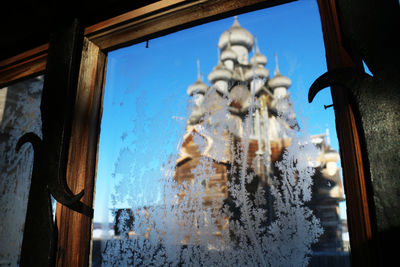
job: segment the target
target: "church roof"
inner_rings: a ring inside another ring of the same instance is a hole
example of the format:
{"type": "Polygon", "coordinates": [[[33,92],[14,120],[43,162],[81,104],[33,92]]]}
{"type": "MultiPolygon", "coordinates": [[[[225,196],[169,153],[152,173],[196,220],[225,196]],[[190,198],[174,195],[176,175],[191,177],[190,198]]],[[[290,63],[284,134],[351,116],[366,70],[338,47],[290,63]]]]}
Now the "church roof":
{"type": "Polygon", "coordinates": [[[291,85],[291,79],[288,78],[288,77],[281,75],[279,72],[274,74],[276,75],[268,81],[268,86],[272,89],[280,87],[285,87],[287,90],[291,85]]]}
{"type": "Polygon", "coordinates": [[[204,94],[205,94],[208,88],[208,85],[203,82],[199,76],[197,80],[195,83],[194,83],[188,86],[187,93],[187,94],[191,96],[197,93],[204,94]]]}
{"type": "Polygon", "coordinates": [[[198,58],[197,60],[197,81],[194,83],[188,86],[187,93],[189,96],[193,96],[195,94],[205,94],[208,88],[208,85],[203,82],[202,77],[200,71],[200,62],[198,58]]]}
{"type": "Polygon", "coordinates": [[[222,50],[224,50],[228,45],[229,40],[232,46],[236,45],[240,45],[244,46],[249,50],[247,51],[251,51],[252,48],[254,43],[254,38],[252,34],[248,31],[242,27],[240,25],[238,21],[236,16],[233,24],[231,28],[227,30],[221,35],[218,43],[218,47],[222,50]]]}
{"type": "Polygon", "coordinates": [[[227,48],[223,50],[220,57],[223,62],[226,60],[230,60],[237,61],[238,57],[237,53],[231,48],[231,44],[229,40],[228,39],[228,43],[227,48]]]}
{"type": "Polygon", "coordinates": [[[275,55],[276,67],[274,73],[274,77],[268,81],[268,85],[272,90],[279,87],[283,87],[287,89],[291,86],[291,79],[287,77],[282,75],[279,70],[278,56],[275,52],[275,55]]]}
{"type": "Polygon", "coordinates": [[[253,67],[249,69],[245,72],[245,76],[244,76],[247,81],[251,80],[255,77],[260,78],[268,78],[269,76],[269,72],[266,68],[261,65],[253,65],[253,67]]]}
{"type": "Polygon", "coordinates": [[[253,56],[250,61],[251,64],[263,65],[264,66],[266,65],[268,61],[266,56],[260,53],[259,48],[258,50],[258,46],[256,49],[256,53],[253,56]]]}
{"type": "Polygon", "coordinates": [[[227,69],[221,62],[219,59],[218,65],[213,68],[213,69],[208,76],[208,80],[212,83],[219,80],[230,80],[232,77],[232,72],[227,69]]]}

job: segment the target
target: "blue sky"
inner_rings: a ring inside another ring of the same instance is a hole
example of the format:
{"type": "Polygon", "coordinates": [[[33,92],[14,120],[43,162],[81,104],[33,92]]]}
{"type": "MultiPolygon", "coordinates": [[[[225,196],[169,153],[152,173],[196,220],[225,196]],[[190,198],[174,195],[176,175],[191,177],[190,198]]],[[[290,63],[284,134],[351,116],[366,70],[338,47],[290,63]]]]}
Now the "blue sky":
{"type": "MultiPolygon", "coordinates": [[[[186,116],[189,97],[185,94],[187,87],[197,79],[196,60],[200,59],[200,67],[205,79],[217,62],[217,44],[220,35],[232,26],[233,18],[228,18],[181,31],[149,41],[149,48],[143,43],[110,52],[108,58],[102,122],[101,128],[95,202],[95,222],[105,219],[106,212],[110,207],[109,203],[114,181],[131,174],[135,170],[135,181],[132,185],[126,184],[119,188],[120,192],[136,195],[141,199],[138,203],[144,204],[159,200],[159,189],[155,185],[162,163],[168,160],[168,154],[175,149],[185,127],[185,120],[181,119],[186,116]]],[[[303,0],[238,16],[239,24],[257,37],[260,50],[268,59],[267,67],[272,75],[275,67],[274,53],[278,54],[280,72],[292,79],[292,85],[289,89],[300,125],[311,134],[325,133],[326,127],[330,128],[332,146],[338,150],[335,126],[334,112],[332,108],[325,110],[323,106],[333,103],[328,89],[319,93],[311,105],[307,100],[308,88],[317,77],[326,71],[325,54],[319,14],[316,1],[303,0]]]]}

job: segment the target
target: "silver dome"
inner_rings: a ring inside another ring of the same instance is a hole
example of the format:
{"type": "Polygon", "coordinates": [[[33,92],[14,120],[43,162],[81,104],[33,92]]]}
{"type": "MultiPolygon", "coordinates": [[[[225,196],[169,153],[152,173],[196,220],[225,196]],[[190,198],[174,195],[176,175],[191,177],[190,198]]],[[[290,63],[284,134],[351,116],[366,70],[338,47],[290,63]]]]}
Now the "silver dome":
{"type": "Polygon", "coordinates": [[[250,52],[254,44],[254,38],[252,34],[248,31],[246,29],[242,28],[238,22],[237,18],[236,16],[233,24],[231,28],[227,30],[221,35],[218,43],[218,47],[222,50],[224,50],[228,45],[229,40],[232,46],[236,45],[240,45],[245,46],[250,52]]]}
{"type": "Polygon", "coordinates": [[[268,81],[268,86],[272,89],[280,87],[285,87],[286,89],[290,87],[291,85],[291,80],[287,77],[282,75],[278,72],[279,73],[276,73],[274,77],[268,81]]]}
{"type": "Polygon", "coordinates": [[[265,66],[266,65],[268,61],[267,62],[267,57],[262,54],[258,51],[258,48],[257,51],[253,56],[250,61],[251,64],[261,65],[265,66]]]}
{"type": "Polygon", "coordinates": [[[194,83],[188,86],[187,93],[187,94],[191,96],[196,93],[205,94],[208,88],[208,87],[199,77],[198,80],[194,83]]]}
{"type": "Polygon", "coordinates": [[[210,74],[208,76],[208,81],[209,79],[210,83],[214,83],[215,81],[222,80],[230,80],[232,77],[232,72],[230,71],[225,67],[221,64],[221,61],[219,61],[218,65],[214,67],[210,74]]]}
{"type": "Polygon", "coordinates": [[[248,81],[253,79],[254,77],[254,75],[259,78],[268,78],[269,76],[269,71],[264,67],[260,65],[256,65],[256,66],[249,69],[245,72],[244,78],[248,81]]]}

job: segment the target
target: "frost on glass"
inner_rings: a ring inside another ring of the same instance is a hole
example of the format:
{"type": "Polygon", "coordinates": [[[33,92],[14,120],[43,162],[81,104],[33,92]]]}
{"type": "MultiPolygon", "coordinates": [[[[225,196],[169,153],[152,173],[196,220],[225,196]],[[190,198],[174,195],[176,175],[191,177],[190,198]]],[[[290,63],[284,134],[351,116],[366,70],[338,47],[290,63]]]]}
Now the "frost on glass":
{"type": "MultiPolygon", "coordinates": [[[[325,231],[323,223],[309,206],[314,197],[313,183],[316,176],[332,177],[337,174],[337,152],[332,150],[332,159],[326,160],[325,135],[311,136],[299,126],[288,89],[293,90],[290,79],[280,73],[276,56],[276,66],[272,76],[266,68],[267,60],[251,35],[235,18],[233,26],[221,35],[218,43],[219,53],[215,66],[207,75],[210,86],[205,83],[198,66],[197,81],[188,87],[187,115],[173,114],[179,105],[184,105],[182,96],[172,92],[169,98],[157,100],[163,106],[155,110],[147,103],[156,101],[154,92],[142,93],[138,90],[133,107],[137,120],[131,121],[121,136],[122,147],[118,152],[113,170],[111,197],[112,229],[105,220],[106,231],[102,231],[101,262],[92,264],[106,266],[307,266],[313,254],[314,248],[325,231]],[[331,171],[325,170],[330,163],[331,171]]],[[[114,109],[126,106],[116,101],[114,109]]],[[[332,192],[325,188],[317,196],[332,192]]],[[[330,241],[323,244],[333,245],[330,241]]]]}
{"type": "MultiPolygon", "coordinates": [[[[314,172],[311,164],[316,158],[316,150],[309,137],[294,129],[286,128],[286,134],[291,140],[291,144],[283,154],[283,158],[276,165],[280,175],[268,177],[270,181],[269,187],[272,203],[267,202],[267,185],[257,181],[255,192],[250,192],[247,185],[254,184],[257,174],[249,169],[248,154],[253,118],[257,105],[255,99],[250,100],[249,113],[244,117],[242,140],[235,143],[233,135],[229,137],[231,129],[236,129],[237,122],[229,119],[230,113],[228,107],[232,100],[219,96],[216,87],[211,89],[205,94],[202,104],[206,111],[202,118],[202,123],[187,127],[194,129],[191,134],[201,156],[196,166],[192,169],[193,179],[179,182],[174,178],[177,156],[171,158],[165,166],[164,173],[160,180],[164,190],[161,205],[131,211],[123,210],[118,215],[118,236],[107,242],[103,256],[103,264],[107,266],[128,266],[132,265],[145,266],[176,266],[181,264],[185,266],[263,266],[307,266],[312,244],[316,242],[322,231],[319,221],[304,204],[311,199],[312,176],[314,172]],[[230,155],[230,162],[235,162],[230,171],[232,178],[225,184],[210,185],[216,173],[214,162],[227,161],[230,155]],[[221,97],[219,104],[214,111],[207,107],[214,97],[221,97]],[[229,202],[224,200],[221,192],[225,190],[229,197],[229,202]],[[267,218],[271,207],[273,211],[272,218],[267,218]]],[[[127,175],[123,183],[116,191],[115,198],[124,198],[131,185],[131,178],[127,175]]],[[[289,102],[280,99],[278,105],[282,111],[278,118],[282,124],[289,124],[287,111],[289,102]]],[[[129,162],[122,164],[124,160],[133,160],[133,155],[123,149],[116,167],[116,173],[124,172],[118,166],[129,166],[129,162]]],[[[259,160],[266,169],[271,169],[269,157],[264,157],[259,160]]]]}
{"type": "Polygon", "coordinates": [[[43,76],[29,79],[0,89],[0,191],[0,266],[17,266],[19,260],[27,206],[33,163],[33,150],[31,146],[23,146],[19,152],[15,151],[16,145],[19,138],[24,134],[28,132],[33,132],[41,136],[41,127],[40,104],[43,82],[43,76]]]}

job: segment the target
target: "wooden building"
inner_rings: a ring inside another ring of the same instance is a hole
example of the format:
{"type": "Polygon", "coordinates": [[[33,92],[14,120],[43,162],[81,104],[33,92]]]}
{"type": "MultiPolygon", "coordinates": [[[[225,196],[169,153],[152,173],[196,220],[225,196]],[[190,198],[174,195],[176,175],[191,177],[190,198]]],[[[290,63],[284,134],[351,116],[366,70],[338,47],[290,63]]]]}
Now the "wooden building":
{"type": "MultiPolygon", "coordinates": [[[[296,118],[287,89],[291,86],[291,80],[281,74],[277,65],[272,79],[266,66],[267,60],[257,45],[251,58],[249,58],[255,44],[253,35],[240,25],[236,16],[232,26],[220,36],[218,44],[220,51],[220,57],[217,64],[208,76],[211,87],[202,81],[199,69],[197,81],[188,87],[187,93],[193,97],[194,107],[187,124],[187,129],[176,165],[175,180],[181,183],[185,181],[189,183],[196,179],[194,171],[201,163],[202,158],[206,158],[212,162],[212,171],[203,182],[204,190],[204,205],[219,205],[220,210],[229,200],[229,192],[226,181],[232,181],[240,175],[232,170],[234,165],[240,165],[241,156],[236,147],[248,137],[248,150],[246,158],[249,171],[255,173],[255,179],[250,187],[262,186],[268,188],[271,177],[281,175],[274,164],[281,159],[284,150],[291,144],[290,133],[298,129],[296,118]]],[[[313,198],[309,205],[321,222],[324,232],[319,243],[315,246],[315,250],[332,251],[342,251],[342,223],[339,213],[339,202],[344,200],[340,171],[338,165],[339,153],[331,148],[326,133],[311,137],[311,141],[316,145],[318,152],[313,179],[313,198]]]]}

